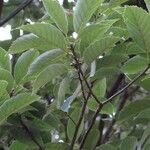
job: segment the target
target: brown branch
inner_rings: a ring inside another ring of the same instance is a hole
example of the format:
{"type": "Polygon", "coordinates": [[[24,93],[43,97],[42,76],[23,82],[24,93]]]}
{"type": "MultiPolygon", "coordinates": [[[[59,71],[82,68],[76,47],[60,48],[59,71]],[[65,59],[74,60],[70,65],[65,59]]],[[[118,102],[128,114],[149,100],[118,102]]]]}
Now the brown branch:
{"type": "Polygon", "coordinates": [[[71,116],[67,113],[68,118],[72,121],[75,126],[77,125],[75,121],[71,118],[71,116]]]}
{"type": "Polygon", "coordinates": [[[149,68],[150,68],[150,63],[147,68],[141,73],[136,77],[128,84],[123,88],[119,91],[113,95],[105,101],[104,100],[103,104],[108,104],[106,103],[110,102],[116,97],[122,93],[127,89],[133,84],[140,78],[141,78],[141,75],[142,77],[149,68]]]}
{"type": "Polygon", "coordinates": [[[21,4],[17,7],[19,8],[17,8],[7,17],[1,22],[0,23],[0,28],[2,26],[10,20],[15,17],[18,13],[29,5],[33,0],[27,0],[25,1],[21,4]]]}
{"type": "Polygon", "coordinates": [[[91,121],[91,123],[88,129],[87,130],[87,131],[81,142],[80,149],[81,150],[83,147],[86,139],[92,128],[99,113],[104,105],[110,102],[116,97],[118,96],[125,91],[133,84],[140,78],[141,78],[141,75],[142,77],[149,68],[150,66],[149,64],[148,66],[145,70],[132,80],[132,81],[119,91],[113,95],[101,104],[100,103],[91,121]]]}
{"type": "Polygon", "coordinates": [[[99,100],[93,92],[91,87],[86,78],[84,75],[83,71],[82,70],[81,65],[74,50],[75,49],[74,45],[71,45],[71,49],[74,59],[76,63],[75,66],[80,74],[81,74],[83,79],[86,84],[86,86],[87,86],[89,91],[93,97],[96,101],[97,103],[101,103],[100,102],[99,100]]]}
{"type": "Polygon", "coordinates": [[[98,115],[99,115],[99,111],[102,109],[103,105],[104,104],[99,104],[99,105],[91,121],[87,131],[84,137],[83,136],[83,140],[81,142],[79,149],[82,150],[83,147],[86,139],[92,128],[98,115]]]}
{"type": "Polygon", "coordinates": [[[32,140],[39,148],[39,150],[43,150],[43,149],[40,145],[36,140],[34,136],[27,126],[25,122],[23,120],[21,116],[19,116],[20,118],[20,122],[23,127],[28,134],[32,140]]]}
{"type": "Polygon", "coordinates": [[[78,60],[75,52],[74,49],[75,48],[74,45],[71,45],[71,48],[70,48],[73,54],[74,59],[76,63],[75,68],[77,69],[79,81],[80,81],[81,88],[84,101],[80,115],[79,119],[75,127],[74,135],[73,136],[70,147],[69,149],[72,150],[76,141],[77,136],[81,123],[83,119],[86,108],[87,103],[87,99],[84,91],[84,87],[82,79],[80,72],[81,68],[80,64],[78,60]]]}
{"type": "Polygon", "coordinates": [[[100,103],[98,99],[94,94],[92,90],[93,83],[92,85],[91,83],[91,87],[89,84],[84,75],[82,70],[81,65],[74,50],[75,49],[75,45],[71,45],[71,48],[70,49],[73,55],[73,57],[75,61],[76,64],[73,66],[77,69],[79,81],[80,81],[81,88],[84,101],[81,112],[79,119],[76,125],[75,130],[72,141],[71,140],[70,150],[72,150],[76,141],[77,136],[79,128],[80,128],[81,123],[83,119],[87,104],[88,100],[91,94],[94,97],[98,103],[100,103]],[[87,96],[87,98],[85,93],[84,90],[83,80],[84,80],[89,90],[89,92],[87,96]]]}

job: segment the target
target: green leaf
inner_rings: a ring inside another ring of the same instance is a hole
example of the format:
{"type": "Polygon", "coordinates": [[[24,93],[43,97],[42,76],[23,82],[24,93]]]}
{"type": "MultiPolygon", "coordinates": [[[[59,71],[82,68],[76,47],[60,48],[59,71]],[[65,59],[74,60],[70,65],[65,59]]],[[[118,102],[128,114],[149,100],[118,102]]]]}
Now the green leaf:
{"type": "Polygon", "coordinates": [[[67,18],[65,12],[63,8],[59,3],[57,0],[43,0],[43,1],[45,8],[47,11],[49,15],[54,21],[59,28],[66,34],[67,34],[68,30],[68,25],[67,18]]]}
{"type": "MultiPolygon", "coordinates": [[[[67,125],[67,134],[70,140],[72,140],[74,133],[76,125],[76,124],[78,121],[80,116],[81,110],[80,108],[75,108],[73,112],[72,112],[70,116],[71,120],[70,118],[67,125]]],[[[83,119],[80,127],[78,132],[77,139],[78,139],[83,130],[84,126],[84,119],[83,119]]]]}
{"type": "MultiPolygon", "coordinates": [[[[103,106],[102,111],[101,109],[100,114],[106,114],[110,115],[114,113],[114,107],[112,103],[107,103],[107,104],[103,106]]],[[[98,107],[98,103],[96,102],[94,98],[90,98],[92,99],[89,99],[88,104],[89,105],[87,105],[90,110],[95,111],[96,111],[98,107]]],[[[103,101],[101,97],[100,99],[102,101],[103,101]]]]}
{"type": "Polygon", "coordinates": [[[55,114],[49,113],[45,115],[44,114],[43,121],[45,122],[55,129],[58,129],[60,124],[61,124],[61,123],[57,117],[56,118],[55,114]]]}
{"type": "Polygon", "coordinates": [[[126,150],[127,146],[128,148],[128,150],[135,150],[137,145],[137,141],[136,137],[128,137],[126,138],[125,138],[122,142],[120,146],[120,150],[126,150]]]}
{"type": "Polygon", "coordinates": [[[15,97],[12,97],[12,98],[5,101],[0,107],[0,124],[2,124],[7,118],[8,117],[12,114],[17,112],[23,108],[27,106],[35,101],[39,100],[39,96],[30,94],[31,93],[22,93],[24,94],[19,94],[15,97]]]}
{"type": "Polygon", "coordinates": [[[99,130],[95,129],[92,129],[89,134],[85,142],[85,148],[86,150],[90,150],[94,149],[95,146],[98,140],[99,136],[99,130]]]}
{"type": "Polygon", "coordinates": [[[43,86],[54,78],[55,78],[60,75],[65,74],[63,73],[67,72],[66,66],[62,64],[53,64],[49,66],[40,73],[37,77],[33,84],[33,90],[36,91],[41,87],[43,86]]]}
{"type": "Polygon", "coordinates": [[[113,54],[112,52],[112,54],[104,56],[103,58],[99,59],[97,64],[97,68],[108,67],[114,67],[118,65],[123,62],[125,62],[128,58],[128,56],[124,54],[113,54]]]}
{"type": "Polygon", "coordinates": [[[15,66],[14,73],[15,79],[17,84],[18,82],[18,85],[23,78],[24,78],[28,71],[28,69],[30,65],[33,61],[39,54],[39,52],[34,50],[30,50],[26,52],[25,52],[19,57],[17,62],[15,66]]]}
{"type": "MultiPolygon", "coordinates": [[[[141,150],[143,145],[146,146],[150,135],[150,129],[149,131],[150,127],[150,123],[149,122],[146,128],[145,128],[142,136],[140,142],[139,140],[139,145],[141,148],[141,150]]],[[[149,144],[149,143],[148,142],[148,144],[149,144]]]]}
{"type": "Polygon", "coordinates": [[[79,32],[83,27],[85,27],[86,24],[93,14],[97,9],[103,1],[103,0],[78,0],[75,8],[73,19],[73,21],[75,32],[79,32]]]}
{"type": "Polygon", "coordinates": [[[8,52],[7,52],[3,49],[0,47],[0,68],[7,69],[5,70],[11,71],[11,61],[9,57],[8,52]]]}
{"type": "Polygon", "coordinates": [[[128,60],[123,66],[121,70],[125,73],[131,74],[135,74],[143,70],[144,67],[145,69],[150,62],[150,60],[147,59],[143,57],[137,55],[137,56],[134,57],[128,60]]]}
{"type": "Polygon", "coordinates": [[[97,147],[96,150],[117,150],[115,147],[109,144],[105,144],[101,145],[98,149],[97,147]]]}
{"type": "Polygon", "coordinates": [[[148,10],[150,13],[150,1],[148,0],[144,0],[146,4],[148,10]]]}
{"type": "Polygon", "coordinates": [[[125,10],[124,16],[126,25],[127,25],[128,30],[131,35],[134,39],[137,44],[141,49],[143,51],[148,52],[150,49],[150,44],[149,40],[150,34],[150,15],[144,10],[140,8],[133,6],[129,7],[128,6],[125,10]]]}
{"type": "Polygon", "coordinates": [[[107,85],[106,84],[106,78],[103,79],[99,81],[98,80],[98,84],[97,82],[96,84],[93,88],[93,90],[94,94],[98,97],[104,97],[106,92],[107,85]]]}
{"type": "Polygon", "coordinates": [[[6,91],[7,85],[8,87],[8,82],[3,80],[0,80],[0,88],[1,86],[0,91],[0,98],[3,96],[6,91]]]}
{"type": "Polygon", "coordinates": [[[133,102],[128,105],[120,112],[118,120],[120,122],[124,121],[129,118],[139,113],[145,109],[146,109],[150,107],[150,103],[149,99],[144,99],[142,100],[138,100],[133,102]]]}
{"type": "Polygon", "coordinates": [[[3,80],[0,80],[0,88],[1,86],[0,91],[0,106],[4,101],[5,103],[5,100],[10,98],[10,97],[7,91],[8,82],[3,80]]]}
{"type": "Polygon", "coordinates": [[[112,6],[116,6],[121,5],[121,4],[126,2],[127,1],[129,0],[110,0],[109,4],[112,6]]]}
{"type": "MultiPolygon", "coordinates": [[[[28,146],[29,148],[27,149],[36,149],[40,148],[38,146],[33,140],[31,136],[30,137],[28,133],[24,128],[16,127],[18,126],[14,126],[10,128],[9,127],[10,133],[10,134],[13,138],[14,136],[14,139],[28,146]]],[[[33,135],[35,140],[41,145],[42,145],[41,137],[40,136],[38,131],[35,131],[35,128],[30,126],[29,124],[28,126],[29,122],[27,122],[26,125],[28,129],[32,132],[32,136],[33,135]]]]}
{"type": "Polygon", "coordinates": [[[80,49],[81,53],[92,43],[97,40],[103,38],[104,34],[108,31],[108,29],[118,20],[116,19],[112,20],[108,20],[103,22],[95,23],[97,24],[92,24],[84,28],[82,32],[79,34],[79,38],[81,39],[80,45],[80,49]]]}
{"type": "Polygon", "coordinates": [[[68,79],[67,77],[63,79],[60,84],[58,92],[57,105],[59,107],[62,105],[65,99],[65,96],[67,91],[69,87],[69,82],[70,84],[69,77],[68,79]]]}
{"type": "Polygon", "coordinates": [[[9,93],[12,89],[14,85],[14,81],[13,77],[8,70],[2,69],[0,67],[0,80],[4,80],[8,82],[7,90],[9,93]]]}
{"type": "Polygon", "coordinates": [[[108,31],[108,33],[113,33],[113,36],[115,36],[119,37],[124,40],[127,40],[125,39],[129,38],[129,34],[127,30],[128,29],[120,28],[122,27],[113,26],[115,27],[111,27],[108,31]]]}
{"type": "Polygon", "coordinates": [[[112,77],[112,75],[115,75],[121,72],[120,71],[118,68],[114,67],[104,67],[99,69],[98,69],[95,74],[93,78],[93,80],[98,79],[102,79],[106,77],[107,78],[112,77]]]}
{"type": "Polygon", "coordinates": [[[48,50],[54,47],[53,45],[50,45],[48,40],[41,38],[38,37],[32,34],[28,34],[24,35],[16,39],[12,44],[9,49],[9,53],[14,54],[20,53],[30,49],[33,48],[44,51],[47,50],[48,50]]]}
{"type": "Polygon", "coordinates": [[[51,47],[56,48],[60,48],[64,50],[66,50],[66,41],[64,35],[54,26],[49,24],[41,23],[36,23],[34,24],[25,25],[21,27],[20,28],[20,29],[30,32],[31,32],[40,37],[41,39],[42,37],[44,41],[45,40],[49,42],[49,45],[51,45],[51,47]]]}
{"type": "Polygon", "coordinates": [[[137,118],[141,119],[139,118],[144,118],[150,120],[150,114],[149,116],[150,112],[150,108],[146,109],[142,111],[141,111],[137,117],[137,118]]]}
{"type": "Polygon", "coordinates": [[[9,150],[19,150],[17,149],[23,150],[27,150],[28,147],[22,143],[21,143],[18,141],[13,141],[9,148],[9,150]]]}
{"type": "Polygon", "coordinates": [[[106,52],[115,46],[115,44],[119,39],[116,37],[106,37],[104,38],[99,40],[95,42],[90,45],[89,46],[84,52],[83,54],[84,56],[85,62],[89,65],[99,56],[106,52]]]}
{"type": "Polygon", "coordinates": [[[69,148],[68,144],[64,143],[47,143],[45,146],[45,150],[67,150],[69,148]]]}
{"type": "Polygon", "coordinates": [[[51,50],[46,52],[42,54],[33,61],[28,70],[28,74],[30,75],[34,75],[41,72],[43,70],[49,65],[56,60],[64,54],[63,50],[59,49],[53,49],[55,50],[51,50]]]}

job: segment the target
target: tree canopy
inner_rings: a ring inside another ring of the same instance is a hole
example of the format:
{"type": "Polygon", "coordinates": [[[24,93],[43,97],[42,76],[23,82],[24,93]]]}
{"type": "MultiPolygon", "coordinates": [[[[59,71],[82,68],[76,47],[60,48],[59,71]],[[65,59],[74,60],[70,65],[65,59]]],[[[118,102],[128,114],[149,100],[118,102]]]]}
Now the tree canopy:
{"type": "MultiPolygon", "coordinates": [[[[0,27],[4,28],[8,25],[11,29],[11,38],[6,40],[0,41],[0,150],[150,150],[150,44],[150,0],[65,0],[61,1],[53,0],[10,0],[6,1],[0,0],[0,27]]],[[[0,36],[4,36],[1,32],[0,36]]]]}

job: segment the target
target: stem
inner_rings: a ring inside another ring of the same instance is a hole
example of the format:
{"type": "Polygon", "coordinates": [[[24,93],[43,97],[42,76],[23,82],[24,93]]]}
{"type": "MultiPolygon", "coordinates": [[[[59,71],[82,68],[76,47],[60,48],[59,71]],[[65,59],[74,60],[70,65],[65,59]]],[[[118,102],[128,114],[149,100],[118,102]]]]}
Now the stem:
{"type": "Polygon", "coordinates": [[[70,50],[72,51],[73,57],[74,58],[76,65],[75,63],[75,68],[77,69],[79,81],[80,81],[82,93],[84,101],[81,112],[79,119],[76,125],[72,141],[71,140],[70,150],[72,150],[76,141],[77,136],[81,123],[83,119],[87,104],[88,100],[91,94],[95,99],[96,97],[96,102],[97,100],[99,104],[100,103],[98,99],[94,94],[92,90],[92,87],[93,85],[90,86],[84,75],[82,70],[81,65],[74,50],[75,48],[74,44],[73,46],[72,44],[70,50]],[[83,79],[84,80],[89,90],[89,95],[88,93],[87,98],[84,91],[83,79]]]}
{"type": "Polygon", "coordinates": [[[33,0],[27,0],[25,1],[21,4],[17,7],[19,8],[17,8],[7,17],[1,22],[0,23],[0,28],[2,26],[10,20],[15,17],[18,13],[29,5],[33,0]]]}
{"type": "Polygon", "coordinates": [[[74,52],[74,47],[75,46],[71,45],[71,50],[73,54],[74,60],[76,61],[76,65],[78,65],[74,67],[76,68],[78,73],[78,77],[80,82],[82,93],[84,99],[84,103],[83,104],[81,113],[78,121],[75,127],[75,129],[72,141],[71,140],[70,150],[72,150],[76,141],[77,136],[81,123],[82,122],[85,111],[86,110],[87,100],[84,90],[84,87],[82,79],[80,72],[81,71],[81,67],[76,55],[75,50],[74,52]]]}
{"type": "Polygon", "coordinates": [[[81,144],[79,148],[81,150],[82,150],[83,147],[86,139],[92,128],[98,115],[100,110],[102,109],[103,105],[104,104],[99,104],[99,105],[91,121],[88,129],[84,137],[83,138],[82,142],[81,140],[81,144]]]}
{"type": "Polygon", "coordinates": [[[127,89],[133,84],[140,78],[141,78],[141,75],[142,77],[149,68],[150,68],[150,63],[147,68],[141,73],[136,77],[128,84],[123,88],[119,91],[113,95],[105,101],[104,100],[103,104],[108,104],[106,103],[110,102],[116,97],[122,93],[127,89]]]}
{"type": "Polygon", "coordinates": [[[140,78],[141,78],[141,75],[142,77],[149,68],[150,66],[149,64],[148,66],[145,70],[132,80],[132,81],[119,91],[113,95],[101,104],[100,103],[91,121],[91,123],[88,129],[87,130],[87,131],[84,137],[83,136],[83,140],[81,142],[80,149],[82,149],[84,145],[85,141],[93,126],[95,122],[96,118],[101,110],[103,106],[104,105],[110,102],[116,97],[122,93],[126,90],[140,78]]]}

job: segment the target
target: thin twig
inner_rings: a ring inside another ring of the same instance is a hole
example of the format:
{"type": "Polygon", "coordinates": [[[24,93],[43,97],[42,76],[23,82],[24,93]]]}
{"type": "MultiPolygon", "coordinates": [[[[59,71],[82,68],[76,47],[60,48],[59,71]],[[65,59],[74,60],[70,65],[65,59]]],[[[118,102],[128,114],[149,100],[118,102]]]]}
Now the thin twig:
{"type": "Polygon", "coordinates": [[[97,102],[98,101],[99,104],[100,102],[98,100],[98,99],[94,94],[92,91],[92,88],[93,84],[91,84],[91,87],[89,84],[84,75],[82,70],[81,65],[74,50],[75,48],[74,44],[73,46],[72,44],[70,50],[72,51],[73,57],[75,61],[75,63],[76,63],[74,67],[77,69],[78,75],[79,80],[81,85],[81,89],[84,101],[81,112],[79,119],[75,128],[75,129],[72,141],[71,140],[70,150],[72,150],[76,141],[77,136],[81,123],[83,119],[87,104],[88,100],[90,96],[91,95],[96,98],[97,102]],[[89,92],[87,96],[87,98],[85,93],[84,90],[83,80],[84,80],[89,90],[89,92]]]}
{"type": "Polygon", "coordinates": [[[72,121],[75,126],[77,125],[75,121],[71,118],[71,116],[67,113],[68,118],[72,121]]]}
{"type": "Polygon", "coordinates": [[[18,13],[29,5],[33,0],[27,0],[25,1],[21,4],[17,7],[19,8],[17,8],[6,18],[4,20],[0,22],[0,28],[2,26],[10,20],[15,17],[18,13]]]}
{"type": "Polygon", "coordinates": [[[91,121],[88,129],[84,137],[83,136],[83,140],[81,142],[79,149],[82,150],[83,147],[86,139],[92,128],[98,115],[99,115],[99,111],[102,109],[103,105],[104,104],[100,104],[97,109],[91,121]]]}
{"type": "Polygon", "coordinates": [[[118,96],[126,90],[140,78],[141,78],[141,75],[142,77],[149,68],[150,66],[149,64],[148,66],[145,70],[132,80],[132,81],[119,91],[113,95],[101,104],[100,103],[91,121],[91,123],[88,129],[87,130],[87,131],[81,142],[80,149],[81,150],[83,147],[86,139],[92,128],[99,113],[104,105],[110,102],[116,97],[118,96]]]}
{"type": "Polygon", "coordinates": [[[81,65],[74,50],[74,46],[72,45],[70,46],[72,47],[71,50],[74,57],[75,63],[76,61],[76,66],[79,72],[82,76],[83,79],[86,84],[86,87],[87,85],[89,92],[90,90],[91,95],[93,96],[97,103],[100,103],[99,99],[97,97],[93,92],[91,87],[86,78],[84,75],[83,71],[82,70],[81,65]]]}
{"type": "Polygon", "coordinates": [[[80,81],[81,88],[84,101],[80,115],[79,119],[76,125],[72,141],[71,140],[70,150],[72,150],[76,141],[77,136],[81,123],[83,119],[86,108],[87,103],[87,99],[84,91],[84,87],[82,79],[80,72],[80,69],[79,68],[81,67],[76,55],[76,53],[74,51],[74,45],[71,45],[71,48],[70,48],[73,54],[74,59],[76,62],[75,68],[77,69],[79,81],[80,81]]]}
{"type": "Polygon", "coordinates": [[[132,80],[132,81],[119,91],[113,95],[105,101],[104,100],[103,104],[108,104],[106,103],[110,102],[116,97],[122,93],[127,89],[129,88],[127,87],[129,87],[134,83],[140,78],[141,78],[141,75],[142,77],[145,73],[150,67],[150,65],[148,65],[148,66],[145,70],[132,80]]]}

